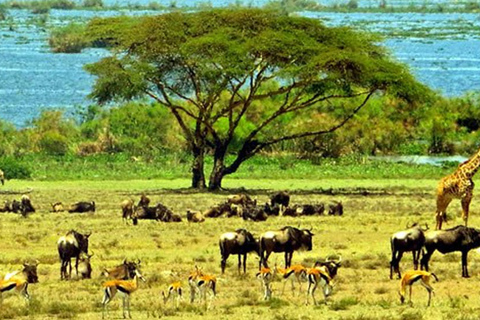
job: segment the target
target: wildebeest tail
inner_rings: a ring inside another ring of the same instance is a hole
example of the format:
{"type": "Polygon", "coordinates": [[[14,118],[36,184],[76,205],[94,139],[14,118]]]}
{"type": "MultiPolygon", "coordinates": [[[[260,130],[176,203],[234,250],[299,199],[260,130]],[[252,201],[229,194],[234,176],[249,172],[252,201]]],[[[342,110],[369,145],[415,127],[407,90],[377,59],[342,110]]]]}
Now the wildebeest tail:
{"type": "Polygon", "coordinates": [[[219,240],[219,244],[221,256],[223,257],[225,252],[225,245],[223,241],[221,240],[219,240]]]}

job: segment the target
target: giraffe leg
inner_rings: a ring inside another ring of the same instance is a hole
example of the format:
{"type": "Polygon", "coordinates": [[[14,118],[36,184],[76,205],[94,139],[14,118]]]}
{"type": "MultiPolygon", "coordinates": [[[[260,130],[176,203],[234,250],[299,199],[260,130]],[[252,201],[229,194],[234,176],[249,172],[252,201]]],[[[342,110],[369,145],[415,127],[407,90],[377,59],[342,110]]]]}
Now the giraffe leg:
{"type": "Polygon", "coordinates": [[[471,192],[470,192],[466,194],[461,200],[463,215],[462,217],[465,223],[465,226],[467,226],[468,222],[469,210],[469,206],[473,196],[471,192]]]}
{"type": "Polygon", "coordinates": [[[446,221],[446,210],[452,199],[451,197],[448,197],[443,194],[438,194],[437,197],[437,202],[436,217],[435,215],[436,221],[436,230],[441,230],[443,222],[446,221]]]}

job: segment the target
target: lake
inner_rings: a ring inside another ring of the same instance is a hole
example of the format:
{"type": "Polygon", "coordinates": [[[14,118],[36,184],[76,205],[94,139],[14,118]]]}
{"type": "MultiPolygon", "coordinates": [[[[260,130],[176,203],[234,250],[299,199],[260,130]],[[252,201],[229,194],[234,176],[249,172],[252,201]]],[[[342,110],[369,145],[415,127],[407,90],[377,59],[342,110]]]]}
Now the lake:
{"type": "MultiPolygon", "coordinates": [[[[25,10],[10,10],[11,21],[0,22],[0,118],[13,123],[18,127],[25,126],[45,108],[64,108],[70,113],[74,112],[76,106],[83,106],[92,102],[87,99],[94,79],[83,70],[84,64],[96,61],[107,54],[104,50],[89,49],[77,54],[54,54],[49,51],[47,40],[49,27],[64,25],[72,21],[84,21],[94,16],[109,16],[125,14],[134,14],[141,15],[154,13],[147,11],[115,11],[51,10],[43,24],[38,22],[45,17],[32,14],[25,10]]],[[[480,33],[480,19],[478,14],[430,14],[408,13],[384,14],[374,13],[323,13],[301,12],[297,14],[323,20],[328,26],[346,25],[382,34],[386,37],[384,44],[395,58],[409,65],[413,73],[424,83],[448,96],[458,96],[470,91],[480,89],[480,33]]],[[[211,1],[213,6],[226,2],[211,1]]],[[[251,1],[256,4],[262,4],[266,1],[251,1]]],[[[182,1],[176,1],[177,5],[181,5],[182,1]]]]}

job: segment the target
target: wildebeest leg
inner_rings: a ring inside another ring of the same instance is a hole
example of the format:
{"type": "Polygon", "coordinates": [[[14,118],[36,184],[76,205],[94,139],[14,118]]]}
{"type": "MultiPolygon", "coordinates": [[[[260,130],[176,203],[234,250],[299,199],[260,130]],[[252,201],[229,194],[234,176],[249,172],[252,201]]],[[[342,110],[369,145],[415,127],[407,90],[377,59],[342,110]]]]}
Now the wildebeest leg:
{"type": "Polygon", "coordinates": [[[400,262],[403,256],[403,251],[399,251],[398,254],[397,258],[395,260],[395,264],[394,269],[395,267],[395,271],[397,274],[399,280],[401,277],[401,275],[399,267],[400,262]]]}
{"type": "Polygon", "coordinates": [[[293,254],[293,251],[291,252],[286,251],[285,254],[285,268],[287,268],[291,266],[291,262],[293,254]]]}
{"type": "Polygon", "coordinates": [[[427,271],[429,270],[429,268],[428,264],[432,254],[433,254],[434,251],[429,252],[428,249],[426,253],[424,251],[421,261],[421,269],[427,271]]]}
{"type": "MultiPolygon", "coordinates": [[[[264,263],[263,264],[263,266],[266,268],[268,268],[268,259],[271,253],[271,252],[266,251],[266,253],[264,257],[263,258],[263,254],[262,253],[262,258],[260,264],[264,263]]],[[[261,269],[261,266],[260,267],[261,269]]]]}
{"type": "Polygon", "coordinates": [[[238,273],[241,274],[242,258],[241,260],[242,255],[240,254],[238,254],[238,273]]]}
{"type": "Polygon", "coordinates": [[[229,255],[227,254],[228,255],[223,256],[225,255],[222,255],[221,265],[222,273],[223,274],[225,270],[226,264],[226,260],[228,259],[229,255]]]}
{"type": "Polygon", "coordinates": [[[467,226],[468,222],[469,210],[469,206],[472,199],[472,195],[471,191],[470,191],[465,194],[465,195],[461,200],[462,209],[463,213],[462,217],[465,223],[465,226],[467,226]]]}
{"type": "Polygon", "coordinates": [[[415,250],[413,251],[412,251],[414,267],[414,270],[417,270],[418,268],[419,261],[420,255],[420,250],[415,250]]]}
{"type": "Polygon", "coordinates": [[[246,267],[247,255],[246,252],[243,256],[243,269],[245,275],[246,272],[246,267]]]}
{"type": "Polygon", "coordinates": [[[78,277],[78,268],[79,260],[79,256],[77,256],[76,259],[75,267],[76,273],[77,279],[78,277]]]}
{"type": "Polygon", "coordinates": [[[462,277],[468,278],[469,276],[467,267],[467,263],[468,251],[464,251],[463,253],[462,251],[462,277]]]}

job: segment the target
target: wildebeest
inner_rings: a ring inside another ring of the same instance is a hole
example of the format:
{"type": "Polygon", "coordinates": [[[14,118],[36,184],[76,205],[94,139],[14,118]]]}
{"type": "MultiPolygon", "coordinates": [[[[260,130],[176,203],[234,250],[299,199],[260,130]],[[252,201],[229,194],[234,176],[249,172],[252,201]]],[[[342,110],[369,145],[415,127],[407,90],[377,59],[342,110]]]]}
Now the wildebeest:
{"type": "Polygon", "coordinates": [[[178,214],[173,213],[169,208],[160,203],[158,203],[156,207],[156,213],[157,219],[158,219],[163,222],[181,222],[182,220],[181,216],[178,214]]]}
{"type": "Polygon", "coordinates": [[[71,276],[71,272],[72,268],[71,263],[71,258],[76,258],[76,262],[75,266],[77,277],[78,275],[78,271],[79,257],[82,252],[88,255],[89,238],[92,233],[82,234],[74,230],[70,230],[65,236],[60,237],[57,242],[57,246],[59,255],[61,262],[61,279],[69,279],[71,276]],[[67,274],[67,266],[69,266],[69,271],[67,274]]]}
{"type": "Polygon", "coordinates": [[[132,220],[134,225],[137,225],[139,219],[146,220],[159,220],[159,218],[157,215],[157,207],[139,206],[137,207],[136,207],[132,216],[132,220]]]}
{"type": "Polygon", "coordinates": [[[397,232],[392,235],[390,239],[392,258],[390,262],[390,279],[394,278],[393,277],[393,272],[397,273],[399,279],[401,276],[399,268],[400,261],[402,257],[404,252],[412,252],[413,257],[414,269],[418,269],[418,265],[422,248],[425,242],[425,238],[424,231],[419,225],[415,223],[410,227],[405,230],[397,232]]]}
{"type": "Polygon", "coordinates": [[[230,204],[242,205],[243,207],[252,206],[256,206],[256,201],[246,194],[236,194],[238,195],[233,195],[228,197],[227,202],[230,204]]]}
{"type": "Polygon", "coordinates": [[[135,272],[140,265],[141,261],[139,259],[137,262],[129,261],[125,258],[121,264],[115,267],[108,269],[104,269],[102,273],[105,277],[113,279],[120,279],[124,280],[133,279],[135,272]]]}
{"type": "Polygon", "coordinates": [[[246,269],[247,253],[254,251],[258,253],[258,243],[250,232],[244,229],[238,229],[234,232],[230,232],[224,233],[220,236],[219,243],[220,250],[221,256],[221,266],[222,274],[224,273],[227,260],[230,254],[238,254],[238,272],[240,273],[242,262],[242,255],[243,257],[243,272],[246,273],[246,269]]]}
{"type": "Polygon", "coordinates": [[[71,205],[68,210],[69,213],[80,213],[91,212],[95,212],[95,202],[93,201],[89,202],[83,201],[81,201],[71,205]]]}
{"type": "Polygon", "coordinates": [[[23,269],[20,271],[16,271],[9,273],[7,273],[3,279],[4,280],[10,280],[15,278],[19,278],[24,279],[29,283],[38,283],[37,267],[38,267],[39,262],[37,261],[34,263],[23,262],[23,269]]]}
{"type": "Polygon", "coordinates": [[[56,203],[51,203],[52,208],[52,212],[63,212],[64,210],[64,208],[62,202],[54,202],[56,203]]]}
{"type": "Polygon", "coordinates": [[[127,199],[123,201],[122,201],[121,205],[122,213],[122,220],[126,222],[132,217],[134,210],[134,201],[131,199],[127,199]]]}
{"type": "Polygon", "coordinates": [[[332,202],[328,204],[328,215],[335,215],[342,216],[343,214],[343,206],[342,202],[336,201],[332,201],[332,202]]]}
{"type": "Polygon", "coordinates": [[[281,215],[282,214],[285,208],[289,206],[290,200],[290,196],[287,192],[283,191],[280,191],[270,197],[271,206],[273,207],[278,206],[280,210],[279,210],[281,215]]]}
{"type": "Polygon", "coordinates": [[[285,252],[285,268],[288,268],[291,264],[292,257],[294,251],[303,249],[308,251],[312,251],[312,237],[314,234],[309,229],[300,229],[289,226],[287,226],[277,231],[269,231],[264,233],[260,236],[259,247],[260,257],[259,270],[262,265],[267,268],[268,268],[267,262],[269,257],[272,252],[285,252]]]}
{"type": "Polygon", "coordinates": [[[460,225],[449,229],[425,232],[425,241],[424,245],[425,251],[421,260],[421,267],[427,271],[429,270],[428,264],[432,254],[437,250],[443,254],[458,251],[462,252],[462,277],[469,277],[467,266],[468,251],[480,247],[480,229],[473,228],[460,225]]]}
{"type": "Polygon", "coordinates": [[[231,211],[232,211],[231,206],[228,202],[225,202],[218,205],[216,205],[209,209],[203,212],[203,215],[207,218],[214,218],[219,217],[226,213],[228,214],[226,215],[230,215],[231,211]]]}
{"type": "Polygon", "coordinates": [[[268,216],[265,212],[264,208],[259,206],[249,206],[251,207],[247,207],[242,210],[242,216],[243,220],[262,221],[266,221],[268,217],[268,216]]]}
{"type": "Polygon", "coordinates": [[[11,207],[11,203],[7,200],[4,201],[2,206],[0,206],[0,212],[10,212],[12,211],[11,207]]]}
{"type": "Polygon", "coordinates": [[[92,268],[91,265],[90,261],[93,254],[86,254],[82,253],[80,256],[79,260],[78,271],[82,279],[91,279],[92,268]]]}
{"type": "Polygon", "coordinates": [[[137,205],[137,207],[148,207],[150,203],[150,199],[144,194],[142,194],[139,201],[137,205]]]}
{"type": "Polygon", "coordinates": [[[205,218],[201,212],[197,211],[193,211],[187,210],[186,217],[188,221],[189,222],[200,223],[205,221],[205,218]]]}

